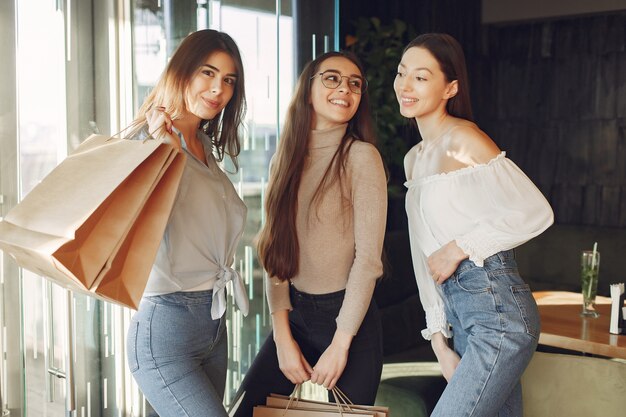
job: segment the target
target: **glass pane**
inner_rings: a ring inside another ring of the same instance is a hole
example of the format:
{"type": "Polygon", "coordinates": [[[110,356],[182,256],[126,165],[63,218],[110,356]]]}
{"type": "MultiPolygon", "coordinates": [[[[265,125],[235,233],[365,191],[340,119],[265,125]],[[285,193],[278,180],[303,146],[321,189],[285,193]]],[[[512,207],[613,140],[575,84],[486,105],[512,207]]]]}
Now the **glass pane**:
{"type": "MultiPolygon", "coordinates": [[[[245,319],[233,305],[232,296],[228,299],[227,322],[229,333],[229,362],[225,400],[229,403],[270,329],[271,322],[264,293],[265,274],[258,261],[253,241],[264,219],[263,199],[270,159],[275,151],[280,129],[294,87],[298,65],[296,54],[296,40],[305,30],[308,41],[307,51],[299,53],[307,60],[311,59],[313,31],[320,43],[317,53],[335,48],[336,0],[324,0],[321,5],[315,2],[315,15],[324,18],[310,19],[304,14],[300,26],[294,19],[293,5],[306,2],[279,1],[273,0],[186,0],[174,2],[170,0],[156,1],[133,0],[132,5],[134,43],[135,87],[134,108],[138,108],[149,90],[154,86],[169,57],[185,34],[198,29],[210,28],[228,32],[239,46],[245,69],[247,112],[242,133],[242,149],[239,159],[240,170],[229,176],[249,209],[245,232],[237,252],[235,264],[245,281],[250,301],[250,313],[245,319]]],[[[234,171],[228,157],[223,165],[226,171],[234,171]]]]}
{"type": "MultiPolygon", "coordinates": [[[[22,196],[26,195],[66,154],[65,112],[65,59],[63,14],[55,9],[54,2],[43,0],[28,0],[18,3],[17,60],[17,85],[19,109],[18,127],[20,187],[22,196]],[[46,27],[48,43],[45,48],[41,48],[41,34],[31,29],[35,27],[46,27]]],[[[65,382],[51,374],[65,370],[66,335],[64,326],[65,303],[61,302],[52,307],[53,298],[63,297],[59,288],[50,284],[34,274],[24,271],[22,304],[24,321],[25,407],[27,416],[56,416],[65,414],[65,382]]]]}
{"type": "MultiPolygon", "coordinates": [[[[229,343],[229,370],[225,396],[227,403],[232,399],[250,365],[270,331],[271,321],[265,297],[265,273],[258,261],[253,241],[264,219],[263,210],[263,195],[267,181],[267,176],[270,159],[275,152],[280,125],[284,118],[284,108],[280,103],[288,103],[294,86],[293,35],[293,17],[272,9],[245,7],[241,1],[222,1],[220,11],[220,29],[230,34],[238,44],[244,61],[248,110],[242,140],[242,150],[239,157],[240,170],[231,178],[248,208],[247,227],[238,249],[236,265],[244,278],[249,293],[250,309],[248,317],[243,318],[238,310],[229,308],[228,323],[231,333],[229,343]]],[[[226,168],[232,171],[232,167],[227,159],[226,168]]]]}
{"type": "MultiPolygon", "coordinates": [[[[17,108],[16,91],[16,27],[14,2],[0,2],[0,18],[3,23],[0,27],[0,54],[3,58],[3,64],[0,68],[0,77],[3,81],[0,85],[0,112],[3,116],[0,126],[0,219],[13,207],[18,198],[17,175],[17,123],[15,116],[17,108]]],[[[9,408],[17,415],[21,414],[23,406],[23,373],[21,349],[21,311],[19,303],[19,273],[15,264],[9,256],[0,252],[0,350],[2,354],[0,358],[0,414],[9,408]]]]}
{"type": "Polygon", "coordinates": [[[27,0],[18,2],[18,44],[17,48],[19,115],[20,174],[21,196],[26,194],[66,155],[65,110],[65,58],[63,16],[61,12],[57,11],[53,2],[45,0],[27,0]],[[41,34],[37,31],[32,31],[36,27],[47,27],[46,35],[48,42],[45,48],[41,48],[41,34]]]}
{"type": "Polygon", "coordinates": [[[134,75],[134,108],[138,109],[150,90],[154,86],[165,66],[168,56],[166,49],[166,43],[164,27],[163,9],[153,2],[134,1],[133,14],[133,57],[135,70],[134,75]]]}
{"type": "MultiPolygon", "coordinates": [[[[52,2],[45,0],[29,0],[18,3],[18,45],[17,50],[19,113],[18,125],[20,188],[23,197],[67,155],[69,137],[73,148],[95,129],[94,66],[93,56],[94,52],[90,3],[83,3],[79,10],[76,2],[52,2]],[[32,27],[47,27],[47,48],[41,48],[41,35],[32,27]],[[64,18],[68,18],[74,24],[70,29],[65,25],[64,18]]],[[[25,399],[27,416],[61,416],[67,413],[68,384],[67,379],[73,369],[76,416],[111,416],[119,414],[118,401],[124,398],[118,394],[117,372],[123,369],[116,362],[117,347],[105,356],[101,343],[103,331],[100,324],[101,303],[85,295],[70,296],[68,291],[28,271],[23,271],[22,305],[24,329],[25,399]],[[107,372],[109,384],[105,386],[107,372]]]]}

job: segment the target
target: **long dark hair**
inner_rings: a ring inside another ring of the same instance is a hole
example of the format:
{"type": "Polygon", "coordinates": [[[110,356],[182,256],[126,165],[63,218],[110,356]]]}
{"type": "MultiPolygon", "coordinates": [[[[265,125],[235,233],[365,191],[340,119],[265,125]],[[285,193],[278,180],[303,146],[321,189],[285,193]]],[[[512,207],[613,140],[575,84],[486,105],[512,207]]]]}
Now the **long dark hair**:
{"type": "MultiPolygon", "coordinates": [[[[283,280],[289,279],[297,274],[299,265],[299,243],[296,227],[297,197],[306,157],[308,153],[308,145],[314,112],[311,102],[311,80],[318,72],[321,65],[326,59],[334,57],[343,57],[356,65],[364,77],[363,67],[355,55],[349,52],[330,52],[322,55],[306,65],[299,78],[294,95],[289,106],[283,130],[271,170],[265,204],[266,220],[258,238],[258,251],[261,262],[270,276],[283,280]]],[[[325,192],[338,180],[343,197],[343,188],[341,184],[349,150],[354,141],[375,142],[375,135],[369,105],[369,97],[367,90],[362,93],[360,103],[355,114],[349,122],[346,132],[315,192],[311,204],[319,204],[325,192]]]]}
{"type": "Polygon", "coordinates": [[[208,56],[217,51],[225,52],[232,58],[236,68],[237,75],[233,95],[221,113],[211,120],[202,120],[200,125],[210,138],[216,151],[218,161],[223,160],[226,154],[230,157],[236,169],[238,168],[237,157],[240,152],[240,146],[238,130],[242,123],[246,108],[243,65],[239,50],[235,42],[228,34],[210,29],[193,32],[182,41],[171,58],[155,87],[151,91],[142,104],[135,119],[131,125],[130,137],[144,126],[146,119],[146,113],[157,106],[166,106],[165,111],[169,113],[173,120],[181,117],[188,111],[185,101],[186,92],[190,82],[197,71],[205,62],[208,56]]]}
{"type": "Polygon", "coordinates": [[[405,48],[403,53],[413,47],[420,47],[426,49],[434,56],[446,78],[447,83],[456,80],[458,83],[458,91],[456,95],[448,100],[446,107],[447,112],[452,116],[474,121],[472,111],[469,90],[469,82],[464,54],[461,46],[456,39],[449,35],[444,33],[427,33],[419,36],[412,40],[405,48]]]}

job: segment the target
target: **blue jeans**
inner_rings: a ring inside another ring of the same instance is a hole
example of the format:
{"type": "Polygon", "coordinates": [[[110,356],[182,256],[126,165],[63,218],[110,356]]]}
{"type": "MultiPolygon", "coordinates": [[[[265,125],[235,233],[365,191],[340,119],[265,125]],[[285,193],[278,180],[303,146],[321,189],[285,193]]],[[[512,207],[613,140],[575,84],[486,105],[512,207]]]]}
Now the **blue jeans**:
{"type": "MultiPolygon", "coordinates": [[[[350,346],[346,367],[336,384],[354,404],[370,405],[374,404],[377,390],[381,377],[383,356],[382,343],[382,330],[379,312],[373,298],[359,329],[350,346]]],[[[324,294],[311,294],[300,292],[290,285],[290,297],[293,309],[289,314],[290,327],[293,335],[308,363],[313,366],[331,343],[336,329],[336,319],[344,300],[345,290],[324,294]]],[[[233,415],[237,417],[248,417],[252,416],[254,406],[264,404],[266,397],[271,393],[289,395],[295,387],[284,375],[279,368],[276,347],[271,332],[253,362],[237,392],[233,404],[240,403],[233,415]]],[[[332,393],[328,392],[329,401],[334,401],[332,393]]]]}
{"type": "Polygon", "coordinates": [[[513,250],[498,253],[486,259],[483,267],[478,267],[470,260],[463,261],[452,276],[442,284],[448,322],[452,326],[454,350],[462,357],[459,365],[431,415],[437,417],[460,416],[489,417],[522,417],[522,396],[520,378],[536,349],[540,328],[539,313],[530,289],[519,276],[513,250]]]}
{"type": "Polygon", "coordinates": [[[227,416],[223,403],[227,366],[227,335],[225,329],[225,319],[211,320],[212,290],[192,292],[180,292],[157,296],[148,296],[143,298],[137,312],[132,318],[127,340],[128,365],[133,376],[146,398],[160,417],[172,417],[227,416]]]}

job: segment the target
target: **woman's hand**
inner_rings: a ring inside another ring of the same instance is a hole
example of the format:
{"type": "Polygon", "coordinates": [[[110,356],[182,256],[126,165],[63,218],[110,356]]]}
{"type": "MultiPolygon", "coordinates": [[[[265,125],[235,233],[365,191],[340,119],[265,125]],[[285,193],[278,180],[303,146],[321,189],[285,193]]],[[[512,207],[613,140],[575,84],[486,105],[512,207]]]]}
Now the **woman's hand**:
{"type": "Polygon", "coordinates": [[[148,124],[149,133],[156,136],[158,130],[164,127],[165,131],[171,134],[172,132],[173,123],[170,115],[165,111],[165,107],[159,106],[149,110],[146,114],[146,120],[148,124]]]}
{"type": "Polygon", "coordinates": [[[460,358],[458,354],[448,346],[446,338],[442,333],[439,332],[432,335],[431,345],[439,363],[444,377],[449,383],[460,361],[460,358]]]}
{"type": "Polygon", "coordinates": [[[305,358],[296,342],[293,338],[280,341],[281,342],[276,341],[277,353],[280,371],[294,384],[301,384],[310,379],[311,374],[313,371],[310,365],[305,358]]]}
{"type": "Polygon", "coordinates": [[[280,310],[272,313],[273,335],[277,351],[277,356],[280,370],[285,376],[289,380],[294,384],[300,384],[310,379],[311,374],[313,371],[310,365],[305,358],[292,335],[287,310],[280,310]]]}
{"type": "Polygon", "coordinates": [[[353,336],[340,330],[337,330],[331,343],[324,352],[314,367],[311,377],[311,382],[322,385],[329,390],[333,389],[344,370],[347,363],[349,349],[353,336]]]}
{"type": "Polygon", "coordinates": [[[154,108],[150,110],[146,113],[146,121],[148,125],[148,132],[154,137],[159,137],[167,132],[171,137],[173,124],[170,114],[165,111],[165,107],[160,106],[154,108]]]}
{"type": "Polygon", "coordinates": [[[440,285],[452,275],[456,270],[461,261],[469,257],[459,248],[454,239],[430,255],[427,260],[428,266],[432,276],[436,283],[440,285]]]}

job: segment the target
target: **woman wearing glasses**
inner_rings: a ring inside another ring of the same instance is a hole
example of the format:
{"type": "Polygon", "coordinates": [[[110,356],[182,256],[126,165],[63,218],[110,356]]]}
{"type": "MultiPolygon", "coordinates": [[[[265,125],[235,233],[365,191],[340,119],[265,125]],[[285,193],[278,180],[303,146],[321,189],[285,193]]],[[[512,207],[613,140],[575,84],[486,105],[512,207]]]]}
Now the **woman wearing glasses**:
{"type": "Polygon", "coordinates": [[[382,274],[381,257],[387,210],[386,178],[381,157],[375,147],[366,84],[360,64],[352,54],[331,52],[321,56],[306,66],[300,77],[271,168],[266,201],[267,220],[260,234],[258,245],[259,257],[268,274],[267,293],[273,324],[273,332],[263,345],[246,375],[234,402],[235,416],[251,416],[253,407],[265,403],[265,397],[271,393],[290,394],[295,385],[309,380],[330,390],[336,385],[355,403],[373,405],[382,369],[382,331],[378,311],[372,297],[376,281],[382,274]]]}

